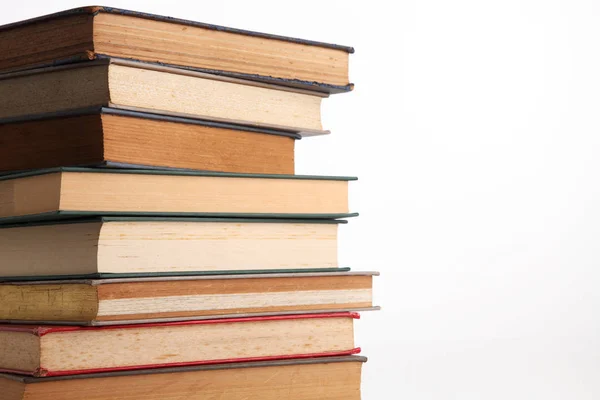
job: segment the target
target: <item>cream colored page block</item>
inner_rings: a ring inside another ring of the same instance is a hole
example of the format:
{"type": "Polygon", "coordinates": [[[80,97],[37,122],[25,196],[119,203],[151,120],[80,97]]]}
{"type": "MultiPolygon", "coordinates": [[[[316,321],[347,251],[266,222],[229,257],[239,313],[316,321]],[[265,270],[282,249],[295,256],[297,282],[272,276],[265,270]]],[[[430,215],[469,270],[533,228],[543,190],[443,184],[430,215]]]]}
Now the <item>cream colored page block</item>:
{"type": "Polygon", "coordinates": [[[176,296],[103,300],[99,301],[98,317],[122,315],[133,315],[147,313],[188,312],[195,311],[225,310],[238,309],[309,305],[320,305],[368,303],[372,303],[372,289],[353,289],[351,290],[322,290],[260,293],[221,294],[176,296]]]}
{"type": "Polygon", "coordinates": [[[318,130],[322,130],[320,111],[322,97],[203,78],[116,65],[111,65],[109,71],[110,101],[117,105],[188,114],[203,117],[211,117],[227,120],[238,120],[261,124],[287,126],[318,130]]]}
{"type": "Polygon", "coordinates": [[[210,324],[145,328],[93,330],[49,334],[43,337],[41,365],[52,371],[76,370],[90,368],[109,368],[121,366],[146,365],[204,360],[211,360],[296,354],[301,354],[348,350],[353,348],[353,320],[349,318],[332,318],[328,319],[285,320],[221,324],[210,324]]]}
{"type": "Polygon", "coordinates": [[[62,173],[53,173],[50,174],[0,181],[0,217],[15,216],[41,213],[59,210],[59,204],[62,173]]]}
{"type": "Polygon", "coordinates": [[[24,371],[33,371],[39,367],[40,349],[39,337],[29,332],[20,332],[0,331],[0,368],[24,371]]]}
{"type": "Polygon", "coordinates": [[[66,224],[46,225],[0,229],[0,256],[2,260],[0,264],[0,276],[26,276],[80,274],[91,274],[97,272],[97,246],[101,223],[83,223],[81,224],[66,224]]]}
{"type": "Polygon", "coordinates": [[[226,213],[230,212],[251,213],[348,213],[347,181],[239,178],[161,175],[92,173],[67,172],[63,174],[61,197],[61,209],[66,210],[154,212],[201,212],[226,213]]]}
{"type": "Polygon", "coordinates": [[[208,222],[166,222],[107,222],[102,225],[99,244],[98,263],[100,272],[152,272],[205,271],[259,269],[329,268],[337,267],[337,224],[238,223],[208,222]]]}
{"type": "Polygon", "coordinates": [[[10,101],[4,101],[0,110],[0,118],[47,113],[107,104],[108,100],[108,88],[107,65],[81,68],[72,68],[0,80],[0,96],[10,96],[10,101]]]}

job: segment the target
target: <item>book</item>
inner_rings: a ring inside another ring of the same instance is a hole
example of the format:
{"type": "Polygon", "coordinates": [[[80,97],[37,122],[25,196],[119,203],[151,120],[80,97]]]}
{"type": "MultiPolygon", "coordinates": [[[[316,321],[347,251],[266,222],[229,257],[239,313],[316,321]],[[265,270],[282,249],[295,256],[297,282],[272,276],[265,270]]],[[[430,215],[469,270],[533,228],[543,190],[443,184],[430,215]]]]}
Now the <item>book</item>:
{"type": "Polygon", "coordinates": [[[36,377],[0,374],[0,389],[4,400],[45,400],[49,398],[64,400],[79,400],[86,398],[97,400],[114,400],[118,398],[154,400],[194,400],[217,399],[240,400],[305,400],[309,399],[330,400],[360,400],[361,366],[368,359],[360,356],[345,356],[269,361],[264,361],[165,368],[145,370],[108,372],[79,375],[44,377],[36,377]]]}
{"type": "Polygon", "coordinates": [[[152,275],[212,274],[233,273],[338,271],[337,246],[338,225],[346,220],[307,220],[212,218],[101,217],[68,221],[6,225],[0,225],[0,252],[2,260],[0,279],[60,279],[79,277],[118,277],[152,275]]]}
{"type": "Polygon", "coordinates": [[[372,309],[372,281],[377,272],[346,272],[342,273],[304,273],[159,277],[90,280],[36,281],[7,281],[0,284],[0,321],[23,323],[94,325],[135,324],[170,320],[174,321],[286,314],[299,314],[372,309]]]}
{"type": "Polygon", "coordinates": [[[287,218],[340,218],[357,215],[348,213],[348,182],[357,178],[290,175],[274,175],[179,171],[120,169],[66,168],[55,168],[0,176],[0,223],[7,223],[23,220],[32,221],[36,220],[93,216],[125,215],[134,216],[209,216],[287,218]]]}
{"type": "Polygon", "coordinates": [[[353,329],[353,319],[358,318],[357,313],[337,313],[333,314],[320,314],[194,321],[173,323],[95,327],[0,325],[0,372],[37,376],[73,375],[85,373],[219,363],[350,355],[361,351],[354,346],[353,329]]]}
{"type": "Polygon", "coordinates": [[[0,93],[11,93],[11,100],[0,109],[0,122],[7,122],[40,115],[91,107],[103,106],[138,111],[260,127],[264,127],[294,132],[304,132],[308,135],[324,134],[321,122],[321,101],[325,94],[214,75],[134,61],[105,59],[92,62],[54,66],[0,75],[0,93]]]}
{"type": "Polygon", "coordinates": [[[107,56],[142,60],[193,68],[202,71],[293,86],[298,86],[326,92],[348,91],[352,89],[348,76],[349,55],[354,50],[349,47],[219,26],[169,17],[99,6],[92,6],[69,10],[7,25],[0,27],[0,71],[28,68],[35,66],[95,59],[107,56]]]}
{"type": "Polygon", "coordinates": [[[294,141],[301,136],[295,133],[186,118],[102,107],[96,107],[13,121],[0,124],[0,172],[6,172],[66,166],[121,167],[180,169],[188,169],[212,171],[278,174],[294,174],[294,141]]]}

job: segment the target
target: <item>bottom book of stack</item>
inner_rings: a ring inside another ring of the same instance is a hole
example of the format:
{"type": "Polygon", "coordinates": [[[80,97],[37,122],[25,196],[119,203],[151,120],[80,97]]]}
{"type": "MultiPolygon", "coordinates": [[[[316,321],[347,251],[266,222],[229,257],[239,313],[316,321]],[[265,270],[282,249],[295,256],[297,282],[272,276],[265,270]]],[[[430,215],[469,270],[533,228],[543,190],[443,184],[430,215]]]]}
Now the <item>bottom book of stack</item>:
{"type": "Polygon", "coordinates": [[[139,399],[158,400],[177,399],[202,400],[216,399],[239,400],[259,399],[264,400],[306,400],[310,399],[331,400],[360,400],[361,365],[367,358],[356,356],[344,356],[246,362],[125,371],[121,371],[50,377],[25,377],[16,375],[0,374],[0,391],[4,400],[76,400],[139,399]]]}

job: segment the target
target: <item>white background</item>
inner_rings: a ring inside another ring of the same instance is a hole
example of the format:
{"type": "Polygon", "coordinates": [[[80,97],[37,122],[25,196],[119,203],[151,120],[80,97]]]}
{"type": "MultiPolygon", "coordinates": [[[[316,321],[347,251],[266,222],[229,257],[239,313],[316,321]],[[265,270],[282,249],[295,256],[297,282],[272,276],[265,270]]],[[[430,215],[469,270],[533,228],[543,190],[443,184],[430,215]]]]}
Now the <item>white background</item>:
{"type": "MultiPolygon", "coordinates": [[[[361,179],[352,185],[351,206],[362,215],[342,228],[340,261],[356,270],[380,270],[383,275],[376,280],[376,300],[385,310],[364,315],[357,325],[357,342],[371,360],[364,367],[363,398],[367,400],[398,399],[600,399],[600,3],[596,1],[521,0],[481,1],[454,0],[374,1],[113,1],[108,5],[228,26],[355,46],[356,52],[351,59],[351,77],[356,91],[327,99],[324,106],[324,125],[333,132],[331,136],[301,140],[297,147],[297,173],[355,175],[361,179]]],[[[6,3],[1,9],[0,24],[83,5],[81,1],[29,1],[6,3]]]]}

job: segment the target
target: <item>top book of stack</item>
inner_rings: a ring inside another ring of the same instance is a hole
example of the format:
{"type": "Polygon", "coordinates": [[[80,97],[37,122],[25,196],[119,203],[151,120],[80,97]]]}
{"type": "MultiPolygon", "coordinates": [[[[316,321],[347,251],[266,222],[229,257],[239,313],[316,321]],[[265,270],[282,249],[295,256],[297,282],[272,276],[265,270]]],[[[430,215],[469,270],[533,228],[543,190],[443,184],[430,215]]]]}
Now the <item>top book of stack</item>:
{"type": "Polygon", "coordinates": [[[348,72],[349,55],[354,50],[349,47],[229,28],[190,21],[106,7],[92,6],[65,11],[0,27],[0,73],[82,61],[106,58],[131,59],[203,72],[327,93],[337,93],[352,90],[353,86],[349,81],[348,72]]]}

